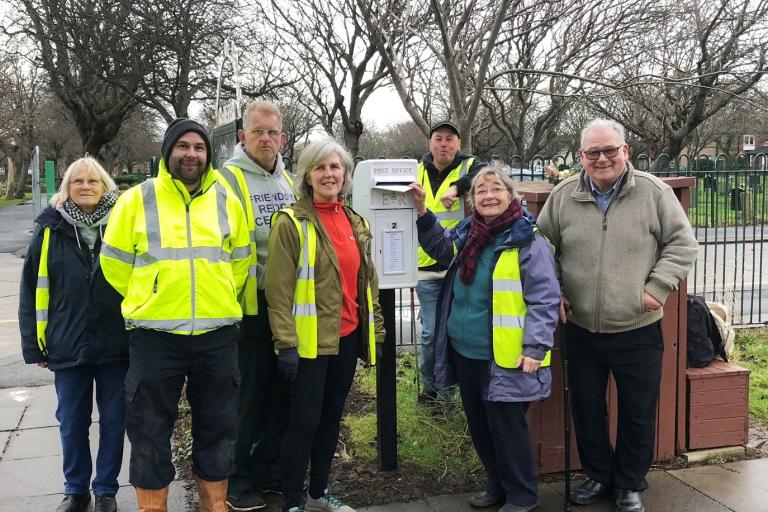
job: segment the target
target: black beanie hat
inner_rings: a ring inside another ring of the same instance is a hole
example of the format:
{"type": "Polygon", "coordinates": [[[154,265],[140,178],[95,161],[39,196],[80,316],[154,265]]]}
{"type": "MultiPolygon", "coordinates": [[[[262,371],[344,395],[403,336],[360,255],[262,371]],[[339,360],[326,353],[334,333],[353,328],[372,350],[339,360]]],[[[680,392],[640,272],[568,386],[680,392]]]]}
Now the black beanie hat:
{"type": "Polygon", "coordinates": [[[195,121],[187,118],[175,118],[168,126],[165,132],[161,148],[162,157],[168,165],[169,157],[174,146],[180,137],[184,134],[190,132],[198,133],[203,139],[205,143],[207,151],[206,168],[210,165],[212,158],[212,145],[209,137],[204,127],[195,121]]]}

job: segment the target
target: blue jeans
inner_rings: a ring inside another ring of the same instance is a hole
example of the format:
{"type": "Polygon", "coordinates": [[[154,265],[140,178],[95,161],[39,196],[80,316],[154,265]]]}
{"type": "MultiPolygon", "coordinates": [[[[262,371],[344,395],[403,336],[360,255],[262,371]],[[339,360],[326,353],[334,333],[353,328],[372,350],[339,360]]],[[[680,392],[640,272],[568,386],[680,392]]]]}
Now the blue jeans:
{"type": "Polygon", "coordinates": [[[96,462],[96,475],[92,484],[94,495],[117,493],[119,486],[117,480],[122,462],[125,429],[124,384],[128,362],[97,365],[80,365],[55,371],[54,375],[58,404],[55,416],[59,422],[63,456],[63,468],[66,494],[89,494],[92,463],[89,438],[95,381],[96,387],[96,401],[99,412],[99,443],[96,462]]]}
{"type": "Polygon", "coordinates": [[[435,383],[434,372],[434,358],[435,348],[433,335],[436,319],[436,310],[438,297],[441,289],[442,279],[436,280],[419,280],[415,289],[420,305],[419,315],[421,327],[421,337],[419,355],[419,366],[423,392],[434,392],[435,383]]]}

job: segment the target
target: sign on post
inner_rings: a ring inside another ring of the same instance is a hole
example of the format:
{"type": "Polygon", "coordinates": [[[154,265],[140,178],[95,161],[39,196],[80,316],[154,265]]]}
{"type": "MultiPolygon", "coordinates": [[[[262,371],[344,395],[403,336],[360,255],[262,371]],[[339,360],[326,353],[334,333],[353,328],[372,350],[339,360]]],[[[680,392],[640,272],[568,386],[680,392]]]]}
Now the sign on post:
{"type": "Polygon", "coordinates": [[[45,160],[44,165],[45,175],[45,179],[47,202],[50,202],[51,198],[56,192],[56,168],[55,161],[49,160],[45,160]]]}
{"type": "Polygon", "coordinates": [[[39,146],[35,146],[29,170],[32,180],[32,191],[33,209],[34,215],[33,220],[38,217],[42,210],[40,185],[39,146]]]}

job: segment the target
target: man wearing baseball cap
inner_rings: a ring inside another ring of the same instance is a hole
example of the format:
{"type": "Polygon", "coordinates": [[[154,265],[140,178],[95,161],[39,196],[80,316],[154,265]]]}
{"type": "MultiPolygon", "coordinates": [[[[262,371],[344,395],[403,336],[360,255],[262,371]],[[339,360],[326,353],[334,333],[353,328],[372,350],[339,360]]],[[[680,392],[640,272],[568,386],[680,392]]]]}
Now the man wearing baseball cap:
{"type": "Polygon", "coordinates": [[[237,345],[242,314],[239,300],[252,260],[249,231],[243,208],[235,194],[218,182],[211,164],[211,143],[205,129],[192,119],[174,119],[165,132],[158,176],[124,192],[113,209],[101,251],[101,265],[106,279],[124,297],[121,308],[129,333],[129,368],[126,380],[126,432],[131,443],[130,482],[136,489],[139,512],[167,511],[168,486],[175,474],[171,456],[171,436],[178,413],[178,403],[184,383],[192,414],[192,468],[198,487],[201,512],[226,512],[227,483],[236,436],[240,374],[238,368],[237,345]]]}
{"type": "MultiPolygon", "coordinates": [[[[465,216],[463,195],[470,189],[472,178],[485,164],[474,157],[460,152],[461,144],[460,132],[456,124],[448,120],[443,120],[432,125],[427,144],[429,152],[424,155],[419,165],[417,180],[426,192],[426,207],[435,213],[441,225],[447,229],[459,223],[465,216]]],[[[421,338],[419,354],[419,364],[422,386],[419,402],[425,404],[437,399],[438,395],[434,387],[434,345],[432,335],[434,327],[438,294],[447,268],[441,265],[419,247],[418,254],[419,278],[416,289],[420,307],[421,338]]],[[[444,393],[439,398],[444,398],[448,395],[444,393]]]]}

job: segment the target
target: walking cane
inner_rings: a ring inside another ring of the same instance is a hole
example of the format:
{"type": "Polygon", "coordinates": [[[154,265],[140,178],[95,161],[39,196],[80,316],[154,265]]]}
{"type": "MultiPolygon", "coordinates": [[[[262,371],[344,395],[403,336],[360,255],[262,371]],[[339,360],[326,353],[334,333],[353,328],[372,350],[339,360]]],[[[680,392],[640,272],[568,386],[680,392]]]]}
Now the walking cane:
{"type": "Polygon", "coordinates": [[[419,343],[416,338],[415,313],[414,288],[410,288],[410,305],[411,321],[410,325],[411,329],[411,340],[414,345],[414,351],[416,362],[416,381],[417,399],[420,392],[421,383],[420,382],[419,353],[419,343]]]}
{"type": "Polygon", "coordinates": [[[566,350],[566,337],[563,323],[561,324],[560,337],[560,349],[563,373],[563,402],[564,424],[564,486],[564,504],[563,508],[564,512],[571,512],[570,494],[571,490],[570,473],[571,432],[570,417],[570,394],[568,380],[568,360],[566,350]]]}

